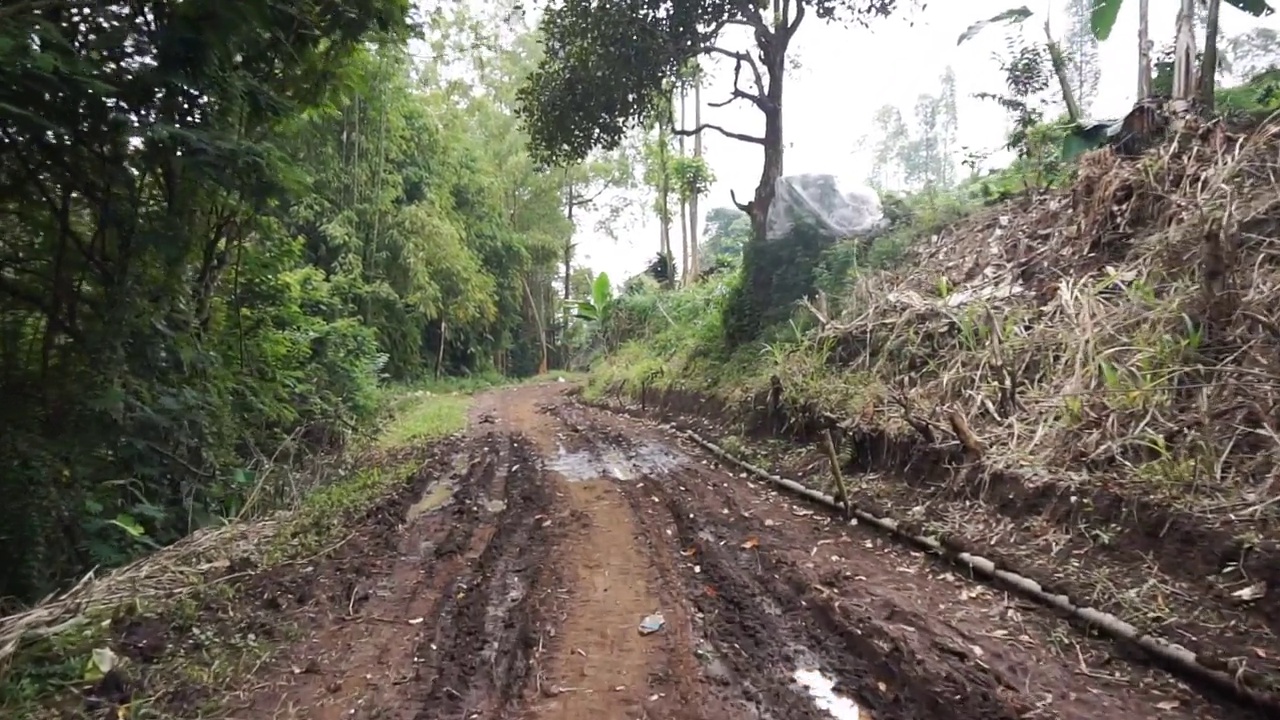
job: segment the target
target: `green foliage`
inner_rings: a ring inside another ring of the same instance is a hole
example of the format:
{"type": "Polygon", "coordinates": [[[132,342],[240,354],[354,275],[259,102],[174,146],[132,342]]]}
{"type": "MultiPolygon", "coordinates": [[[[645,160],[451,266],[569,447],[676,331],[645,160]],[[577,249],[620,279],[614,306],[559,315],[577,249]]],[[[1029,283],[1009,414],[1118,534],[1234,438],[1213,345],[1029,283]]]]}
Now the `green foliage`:
{"type": "Polygon", "coordinates": [[[724,325],[725,339],[729,347],[736,347],[757,338],[765,328],[790,316],[795,302],[817,291],[817,271],[824,254],[837,240],[811,224],[799,222],[787,237],[757,243],[756,252],[744,256],[742,271],[743,281],[732,286],[726,296],[724,325]]]}
{"type": "Polygon", "coordinates": [[[612,300],[612,290],[609,277],[606,272],[601,272],[595,278],[591,286],[591,299],[578,301],[575,306],[578,318],[586,321],[602,323],[606,319],[612,300]]]}
{"type": "MultiPolygon", "coordinates": [[[[660,369],[675,376],[680,376],[700,362],[696,373],[706,378],[711,366],[725,359],[722,321],[725,299],[741,278],[737,273],[719,275],[712,281],[693,285],[679,291],[664,291],[655,283],[632,286],[631,291],[614,300],[612,321],[614,334],[620,343],[607,364],[598,368],[614,381],[623,379],[637,383],[647,375],[660,369]],[[626,358],[639,361],[632,364],[626,358]]],[[[594,385],[605,376],[597,374],[592,377],[594,385]]]]}
{"type": "Polygon", "coordinates": [[[1223,114],[1242,114],[1260,119],[1280,109],[1280,70],[1272,69],[1259,74],[1240,86],[1216,89],[1216,108],[1223,114]]]}
{"type": "Polygon", "coordinates": [[[406,407],[401,408],[379,438],[379,444],[385,447],[396,447],[429,441],[464,429],[466,425],[466,414],[470,404],[469,398],[454,391],[450,394],[419,390],[412,393],[406,407]]]}
{"type": "Polygon", "coordinates": [[[682,157],[677,156],[671,160],[671,171],[680,199],[686,200],[706,195],[715,181],[715,176],[704,158],[688,156],[682,157]]]}
{"type": "MultiPolygon", "coordinates": [[[[320,551],[343,536],[353,524],[393,488],[413,473],[413,465],[375,464],[357,470],[333,483],[308,494],[289,520],[282,532],[275,539],[275,555],[279,557],[303,557],[320,551]]],[[[392,414],[390,421],[378,436],[376,446],[383,449],[399,449],[422,445],[465,429],[472,398],[457,391],[445,392],[447,388],[458,383],[432,384],[433,390],[419,389],[405,393],[392,414]]]]}
{"type": "MultiPolygon", "coordinates": [[[[1077,132],[1065,119],[1052,122],[1038,122],[1011,134],[1010,143],[1017,143],[1018,156],[1009,167],[968,181],[963,185],[969,190],[975,192],[979,199],[988,204],[1030,192],[1037,192],[1062,186],[1071,176],[1070,158],[1063,158],[1068,146],[1067,139],[1077,132]]],[[[1087,149],[1097,147],[1086,142],[1087,149]]]]}
{"type": "MultiPolygon", "coordinates": [[[[594,364],[587,395],[599,397],[624,382],[631,393],[644,383],[748,398],[767,387],[770,375],[780,371],[799,393],[813,392],[815,397],[831,390],[814,385],[827,377],[827,350],[814,347],[805,334],[814,322],[813,314],[794,303],[801,297],[825,291],[831,312],[840,312],[840,300],[867,272],[892,271],[907,259],[911,246],[979,207],[979,200],[969,188],[903,195],[888,193],[882,199],[887,225],[869,237],[835,240],[801,224],[789,238],[763,244],[771,270],[769,291],[787,299],[761,312],[749,304],[752,295],[744,291],[746,274],[737,257],[725,257],[725,272],[715,273],[708,280],[677,291],[664,291],[654,282],[630,284],[626,293],[615,300],[611,318],[615,349],[594,364]],[[744,311],[757,313],[758,327],[745,332],[732,324],[744,311]]],[[[717,208],[708,213],[708,235],[712,238],[742,231],[743,214],[730,208],[717,208]]]]}
{"type": "MultiPolygon", "coordinates": [[[[0,604],[35,600],[94,565],[113,565],[239,513],[260,478],[251,471],[282,446],[306,452],[334,451],[376,417],[382,381],[412,381],[438,369],[463,375],[528,365],[541,341],[526,294],[545,298],[571,226],[562,210],[562,177],[538,171],[512,110],[515,92],[535,58],[529,37],[474,61],[487,67],[475,89],[442,79],[438,65],[414,67],[402,48],[406,0],[217,3],[195,0],[181,3],[97,3],[92,12],[40,12],[41,3],[5,7],[0,35],[0,226],[0,491],[11,500],[0,507],[0,604]]],[[[438,26],[441,36],[469,32],[467,23],[438,26]]]]}
{"type": "Polygon", "coordinates": [[[616,148],[628,130],[657,110],[661,89],[678,74],[690,56],[688,48],[698,47],[710,38],[699,27],[729,14],[731,2],[671,3],[654,0],[625,4],[596,2],[592,0],[570,0],[547,9],[541,22],[546,46],[545,56],[520,92],[520,110],[542,159],[550,164],[571,164],[585,159],[592,150],[616,148]]]}
{"type": "Polygon", "coordinates": [[[1093,0],[1093,8],[1091,16],[1091,27],[1096,38],[1101,41],[1108,38],[1118,16],[1123,0],[1093,0]]]}
{"type": "MultiPolygon", "coordinates": [[[[103,672],[122,660],[124,673],[137,686],[148,687],[147,697],[135,696],[124,717],[169,717],[163,704],[174,690],[203,691],[214,705],[231,693],[233,686],[262,665],[295,630],[285,618],[269,635],[261,632],[262,614],[254,597],[242,597],[236,582],[192,583],[176,598],[155,599],[144,589],[116,607],[89,609],[83,623],[47,637],[23,642],[0,680],[0,717],[47,718],[83,703],[82,688],[100,678],[103,672]],[[119,646],[122,626],[163,627],[170,642],[158,659],[141,664],[114,656],[107,648],[119,646]]],[[[504,382],[496,376],[483,381],[451,379],[411,391],[403,387],[383,389],[390,422],[354,468],[344,468],[333,481],[311,490],[286,518],[257,548],[262,569],[300,560],[315,561],[318,555],[339,545],[375,506],[414,475],[423,445],[464,428],[470,400],[462,392],[504,382]]],[[[126,519],[118,521],[122,531],[142,538],[139,526],[126,519]]],[[[247,524],[228,531],[255,533],[247,524]]]]}
{"type": "Polygon", "coordinates": [[[744,244],[750,239],[751,233],[750,219],[747,214],[735,208],[719,207],[710,210],[706,215],[702,241],[699,249],[701,253],[701,267],[712,269],[721,269],[727,266],[733,259],[741,257],[744,244]]]}

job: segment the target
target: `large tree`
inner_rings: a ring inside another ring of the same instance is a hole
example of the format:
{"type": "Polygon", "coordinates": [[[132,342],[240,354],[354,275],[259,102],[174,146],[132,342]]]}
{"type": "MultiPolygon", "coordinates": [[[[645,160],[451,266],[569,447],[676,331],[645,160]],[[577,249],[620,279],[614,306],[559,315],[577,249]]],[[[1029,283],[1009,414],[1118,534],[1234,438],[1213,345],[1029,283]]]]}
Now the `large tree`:
{"type": "MultiPolygon", "coordinates": [[[[769,208],[783,167],[783,90],[790,44],[805,18],[812,14],[824,20],[864,22],[875,16],[886,16],[898,5],[897,0],[773,0],[772,6],[755,0],[635,0],[626,4],[596,0],[564,0],[546,11],[542,23],[547,53],[521,92],[522,110],[534,148],[546,162],[563,164],[580,160],[594,149],[616,147],[627,133],[661,108],[666,89],[690,60],[704,56],[732,60],[734,82],[725,103],[747,101],[763,115],[764,134],[752,135],[706,123],[679,131],[685,135],[710,130],[762,148],[763,168],[753,196],[747,203],[733,202],[751,217],[753,245],[763,242],[769,208]],[[725,29],[742,26],[751,31],[754,46],[749,52],[722,46],[725,29]]],[[[769,282],[757,277],[750,246],[744,253],[745,283],[754,291],[769,282]]]]}
{"type": "Polygon", "coordinates": [[[747,101],[762,113],[765,127],[763,135],[750,135],[707,124],[680,130],[683,135],[708,130],[763,147],[764,163],[759,185],[751,201],[739,206],[751,215],[757,236],[763,236],[764,221],[783,162],[782,99],[788,49],[797,30],[809,12],[825,20],[865,21],[868,17],[889,15],[898,0],[775,0],[771,9],[753,0],[720,0],[694,3],[687,0],[641,0],[626,4],[589,0],[567,0],[547,10],[543,22],[547,55],[521,92],[522,109],[535,149],[545,161],[560,163],[579,161],[593,149],[616,147],[628,131],[661,107],[665,85],[676,78],[689,60],[702,56],[726,58],[734,62],[734,82],[728,102],[747,101]],[[755,47],[748,52],[717,45],[726,27],[741,26],[751,29],[755,47]]]}
{"type": "Polygon", "coordinates": [[[877,138],[874,148],[871,183],[879,190],[901,189],[905,177],[902,162],[909,140],[909,132],[900,110],[895,106],[887,104],[877,110],[873,117],[877,138]]]}

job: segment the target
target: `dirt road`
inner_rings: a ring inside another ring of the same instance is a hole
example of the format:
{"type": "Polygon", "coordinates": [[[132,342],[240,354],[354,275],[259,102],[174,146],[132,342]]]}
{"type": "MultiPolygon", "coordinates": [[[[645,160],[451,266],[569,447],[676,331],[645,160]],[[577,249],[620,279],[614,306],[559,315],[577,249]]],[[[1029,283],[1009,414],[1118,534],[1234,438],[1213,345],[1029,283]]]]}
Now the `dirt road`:
{"type": "Polygon", "coordinates": [[[658,428],[581,406],[567,396],[567,384],[546,384],[490,393],[477,401],[468,438],[445,448],[391,522],[372,523],[364,554],[349,565],[352,579],[330,593],[331,611],[317,614],[277,678],[264,682],[241,717],[582,720],[689,719],[801,719],[1198,718],[1255,717],[1230,704],[1213,704],[1164,675],[1113,659],[1110,645],[1088,639],[1031,606],[955,574],[927,558],[721,468],[704,454],[678,444],[658,428]]]}

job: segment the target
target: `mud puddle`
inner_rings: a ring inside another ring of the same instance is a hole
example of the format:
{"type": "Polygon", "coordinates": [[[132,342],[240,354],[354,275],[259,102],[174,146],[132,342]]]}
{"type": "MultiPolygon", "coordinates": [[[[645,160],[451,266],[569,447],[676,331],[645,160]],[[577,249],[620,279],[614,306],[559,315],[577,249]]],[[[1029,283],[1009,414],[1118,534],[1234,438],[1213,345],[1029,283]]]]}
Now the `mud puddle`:
{"type": "Polygon", "coordinates": [[[836,682],[817,669],[798,669],[793,674],[793,678],[809,696],[817,707],[826,712],[835,720],[870,720],[870,716],[856,703],[834,691],[836,682]]]}
{"type": "Polygon", "coordinates": [[[420,499],[411,506],[407,514],[407,519],[412,522],[424,514],[443,507],[452,501],[456,486],[451,482],[441,481],[428,488],[420,499]]]}
{"type": "Polygon", "coordinates": [[[624,449],[611,445],[592,445],[582,449],[568,450],[562,441],[558,441],[556,456],[547,462],[547,469],[559,474],[571,482],[580,482],[602,478],[609,478],[625,482],[647,475],[664,475],[675,471],[687,464],[689,458],[660,444],[649,441],[640,441],[624,449]]]}
{"type": "Polygon", "coordinates": [[[418,519],[423,515],[448,506],[453,500],[459,484],[467,479],[468,464],[469,455],[459,454],[453,461],[450,471],[426,487],[420,496],[406,512],[406,521],[412,522],[418,519]]]}

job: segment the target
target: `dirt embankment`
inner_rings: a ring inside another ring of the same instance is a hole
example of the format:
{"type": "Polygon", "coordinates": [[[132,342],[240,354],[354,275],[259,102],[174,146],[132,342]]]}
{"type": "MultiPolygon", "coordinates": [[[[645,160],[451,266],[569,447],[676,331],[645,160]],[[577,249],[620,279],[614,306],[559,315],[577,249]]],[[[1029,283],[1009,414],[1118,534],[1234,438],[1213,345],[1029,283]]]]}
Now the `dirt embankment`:
{"type": "Polygon", "coordinates": [[[757,396],[723,385],[714,399],[684,389],[714,387],[696,352],[677,353],[646,378],[615,371],[604,399],[637,415],[678,420],[739,445],[729,428],[764,429],[750,459],[790,477],[822,484],[830,473],[817,431],[835,423],[844,466],[862,508],[957,550],[981,554],[1080,605],[1109,612],[1154,638],[1185,646],[1206,667],[1273,696],[1280,694],[1280,414],[1280,390],[1275,359],[1280,348],[1280,257],[1274,250],[1280,216],[1280,123],[1239,131],[1193,118],[1138,158],[1100,150],[1083,158],[1074,185],[984,209],[914,247],[911,261],[895,271],[862,276],[846,295],[811,308],[812,332],[753,367],[757,396]],[[777,395],[763,383],[773,372],[777,395]]]}
{"type": "Polygon", "coordinates": [[[962,577],[928,559],[729,471],[651,425],[577,405],[558,384],[497,391],[479,401],[469,438],[441,453],[400,497],[390,500],[328,560],[251,580],[263,627],[286,622],[299,628],[283,650],[248,674],[238,693],[205,708],[205,716],[325,718],[717,719],[770,718],[777,720],[866,717],[882,720],[1026,718],[1250,718],[1250,710],[1209,701],[1165,675],[1115,659],[1108,644],[1076,635],[1029,604],[962,577]]]}

